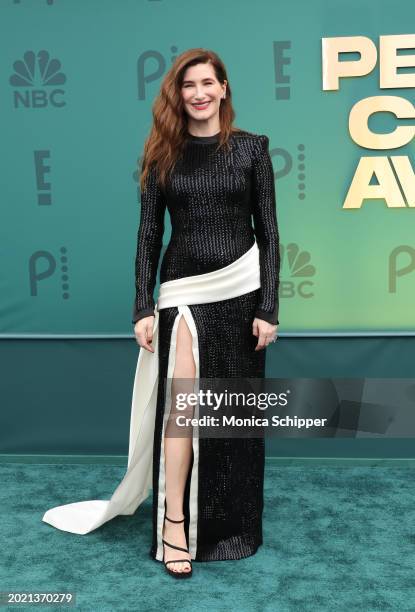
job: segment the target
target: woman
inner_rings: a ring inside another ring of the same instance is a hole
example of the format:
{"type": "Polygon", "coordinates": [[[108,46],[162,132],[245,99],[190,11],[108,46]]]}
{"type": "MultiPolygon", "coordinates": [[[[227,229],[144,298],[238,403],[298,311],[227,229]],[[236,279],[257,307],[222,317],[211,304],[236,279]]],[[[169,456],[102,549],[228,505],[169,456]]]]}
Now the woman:
{"type": "Polygon", "coordinates": [[[239,559],[254,554],[262,542],[264,438],[199,438],[195,435],[175,437],[170,431],[175,395],[200,378],[264,378],[266,347],[277,338],[280,255],[275,203],[274,173],[268,149],[268,138],[232,127],[234,116],[230,89],[224,65],[216,54],[206,49],[190,49],[179,56],[166,75],[153,108],[154,124],[145,145],[141,177],[141,211],[135,267],[136,289],[133,318],[135,336],[141,348],[134,385],[128,471],[109,502],[93,501],[61,506],[48,511],[42,519],[58,528],[85,534],[118,514],[132,514],[147,495],[152,482],[153,496],[153,538],[150,557],[164,562],[167,571],[177,579],[192,576],[192,561],[239,559]],[[159,297],[155,305],[153,295],[163,236],[166,207],[171,215],[172,235],[161,263],[159,297]]]}

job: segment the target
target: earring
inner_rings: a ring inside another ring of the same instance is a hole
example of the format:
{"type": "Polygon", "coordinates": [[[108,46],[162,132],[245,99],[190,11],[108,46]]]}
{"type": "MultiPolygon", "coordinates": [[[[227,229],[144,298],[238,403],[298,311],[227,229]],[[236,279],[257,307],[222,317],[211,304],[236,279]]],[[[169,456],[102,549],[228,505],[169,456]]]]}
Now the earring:
{"type": "Polygon", "coordinates": [[[222,97],[224,100],[226,97],[226,91],[222,97]]]}

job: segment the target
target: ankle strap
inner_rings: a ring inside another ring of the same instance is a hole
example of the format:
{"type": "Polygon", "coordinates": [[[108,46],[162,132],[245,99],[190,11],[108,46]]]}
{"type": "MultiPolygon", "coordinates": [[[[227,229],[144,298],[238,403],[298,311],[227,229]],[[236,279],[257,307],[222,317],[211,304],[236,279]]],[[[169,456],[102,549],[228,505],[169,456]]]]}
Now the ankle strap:
{"type": "Polygon", "coordinates": [[[183,519],[179,520],[173,520],[168,517],[166,516],[168,515],[165,515],[165,519],[166,519],[171,522],[174,523],[180,523],[184,522],[185,518],[185,516],[183,519]]]}

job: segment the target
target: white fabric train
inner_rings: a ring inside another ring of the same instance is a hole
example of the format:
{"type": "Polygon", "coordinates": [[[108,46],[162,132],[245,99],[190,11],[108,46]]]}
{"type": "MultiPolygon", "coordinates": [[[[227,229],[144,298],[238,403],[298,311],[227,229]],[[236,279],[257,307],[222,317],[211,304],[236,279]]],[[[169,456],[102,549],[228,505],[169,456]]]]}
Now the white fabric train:
{"type": "MultiPolygon", "coordinates": [[[[71,503],[48,509],[41,520],[61,530],[82,535],[87,534],[118,515],[132,515],[149,494],[152,488],[154,431],[158,389],[158,332],[159,310],[176,305],[179,311],[173,325],[168,364],[168,379],[173,378],[177,330],[180,317],[184,316],[192,335],[192,346],[196,367],[196,379],[199,379],[199,359],[197,329],[189,305],[214,302],[239,296],[252,291],[260,287],[259,245],[255,241],[253,246],[242,256],[230,264],[215,271],[165,282],[160,285],[159,296],[155,308],[155,317],[153,327],[153,341],[154,353],[140,348],[133,389],[130,423],[128,464],[125,475],[109,500],[94,500],[71,503]]],[[[193,439],[194,460],[191,477],[189,506],[189,549],[192,560],[196,555],[197,529],[197,503],[198,439],[196,435],[193,439]]],[[[157,530],[158,545],[156,558],[161,561],[163,557],[162,542],[162,526],[164,515],[165,487],[164,458],[164,443],[161,443],[157,530]]],[[[162,442],[164,442],[164,425],[162,442]]]]}

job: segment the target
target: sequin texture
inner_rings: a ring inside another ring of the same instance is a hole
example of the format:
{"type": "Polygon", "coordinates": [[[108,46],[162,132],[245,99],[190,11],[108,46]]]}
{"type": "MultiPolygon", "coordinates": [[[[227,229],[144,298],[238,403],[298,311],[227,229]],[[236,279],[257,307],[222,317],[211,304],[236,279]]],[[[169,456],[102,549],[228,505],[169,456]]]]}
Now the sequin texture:
{"type": "Polygon", "coordinates": [[[189,137],[183,154],[176,164],[173,174],[164,191],[159,188],[154,167],[150,171],[148,184],[141,197],[141,211],[135,265],[135,280],[136,290],[132,322],[154,313],[154,290],[164,231],[164,219],[166,206],[170,215],[172,230],[170,240],[161,262],[160,282],[213,271],[232,263],[250,249],[256,237],[260,252],[260,267],[261,283],[255,315],[273,324],[278,323],[278,297],[280,264],[279,237],[276,213],[275,182],[273,167],[269,152],[269,138],[243,131],[230,136],[231,150],[217,149],[218,135],[207,137],[189,137]]]}
{"type": "MultiPolygon", "coordinates": [[[[197,331],[200,378],[261,378],[265,376],[266,350],[255,351],[258,340],[252,333],[252,323],[255,316],[273,323],[278,322],[278,296],[280,263],[274,180],[268,137],[244,131],[230,136],[231,150],[218,149],[218,135],[207,137],[189,137],[183,154],[177,163],[165,190],[161,190],[152,169],[148,186],[141,198],[141,213],[136,256],[136,292],[132,322],[155,312],[153,294],[162,243],[166,207],[169,211],[172,228],[171,238],[161,261],[160,278],[162,282],[216,270],[233,262],[249,250],[256,239],[259,247],[261,287],[243,295],[211,303],[188,305],[197,331]]],[[[212,438],[199,439],[196,471],[193,457],[185,485],[183,509],[187,517],[190,506],[197,517],[197,543],[194,559],[199,561],[240,559],[254,554],[263,541],[262,522],[265,453],[264,438],[212,438]],[[191,472],[197,481],[197,500],[191,502],[191,472]]],[[[164,480],[161,459],[163,421],[165,406],[165,385],[172,348],[172,331],[178,312],[177,306],[159,310],[159,376],[154,438],[153,473],[152,539],[150,556],[156,559],[160,553],[160,491],[164,480]]],[[[189,542],[189,518],[185,519],[185,534],[189,542]]]]}

